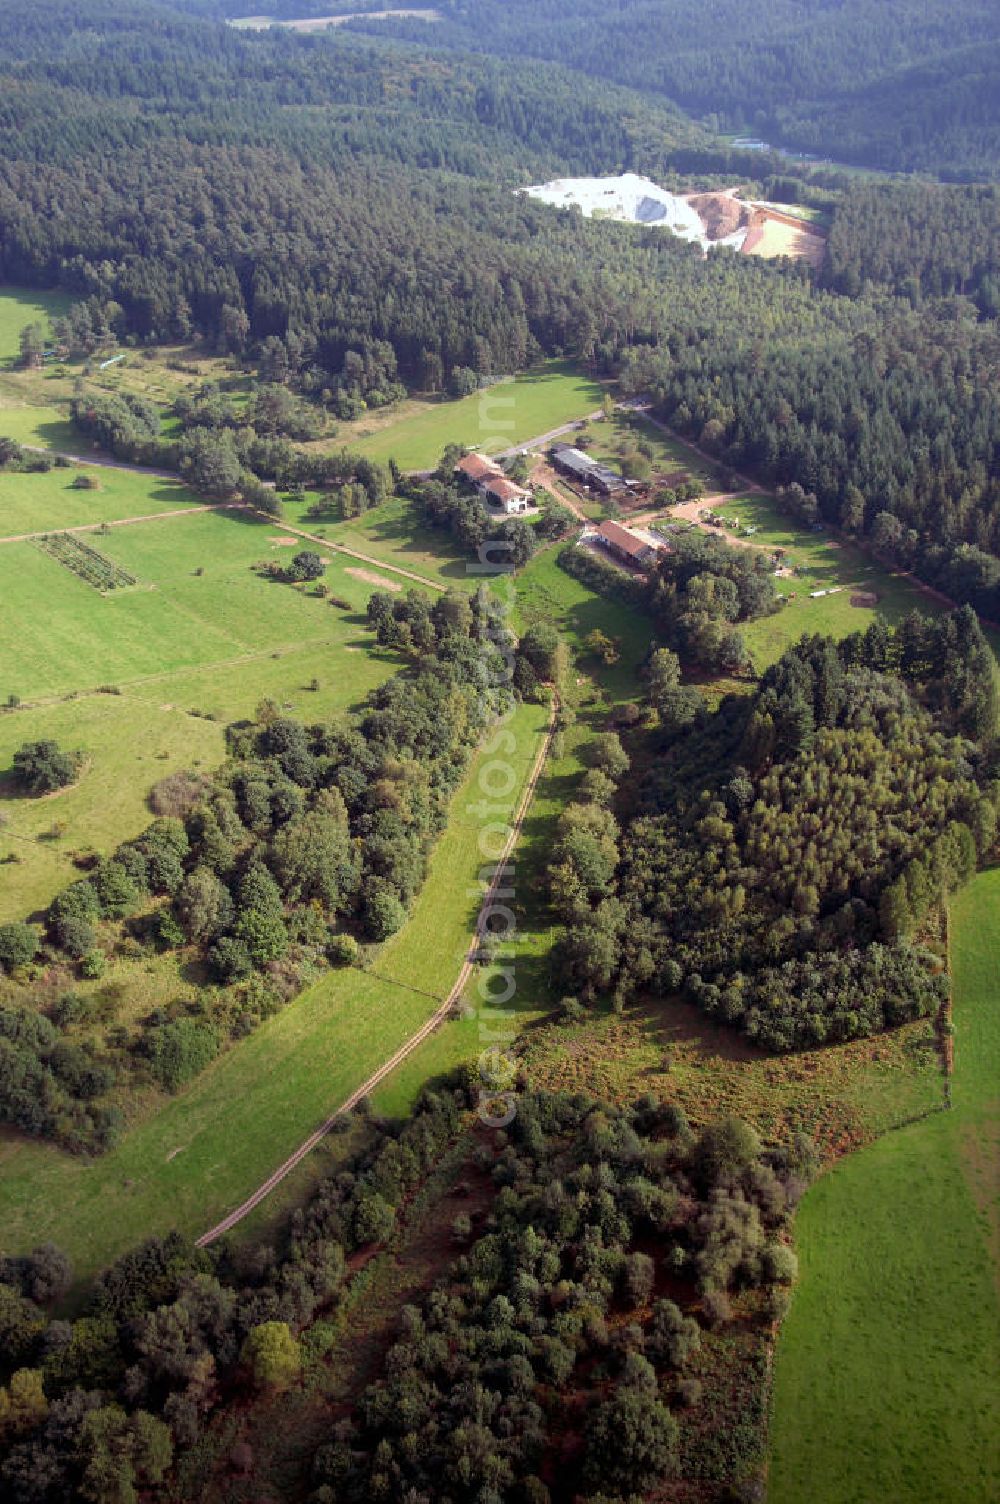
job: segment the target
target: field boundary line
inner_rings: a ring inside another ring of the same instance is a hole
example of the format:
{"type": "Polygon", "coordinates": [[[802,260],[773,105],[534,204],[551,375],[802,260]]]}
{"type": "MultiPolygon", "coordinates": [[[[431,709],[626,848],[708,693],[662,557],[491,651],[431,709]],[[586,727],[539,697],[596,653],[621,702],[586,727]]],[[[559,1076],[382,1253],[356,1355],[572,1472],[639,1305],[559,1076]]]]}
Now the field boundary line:
{"type": "Polygon", "coordinates": [[[376,557],[338,542],[332,541],[294,525],[273,517],[258,509],[251,509],[274,526],[323,548],[354,558],[369,564],[385,573],[396,574],[443,594],[449,587],[402,566],[386,563],[376,557]]]}
{"type": "Polygon", "coordinates": [[[554,691],[548,726],[523,791],[503,849],[483,898],[470,944],[456,981],[445,998],[421,1027],[348,1096],[334,1112],[238,1207],[196,1240],[196,1247],[206,1247],[231,1230],[264,1200],[330,1132],[338,1120],[365,1098],[442,1023],[460,999],[473,969],[480,944],[486,933],[486,917],[520,834],[523,823],[554,739],[559,701],[558,693],[554,691]]]}
{"type": "Polygon", "coordinates": [[[245,504],[241,502],[198,504],[171,510],[118,519],[108,519],[86,524],[68,526],[57,525],[47,529],[16,535],[0,536],[0,545],[34,541],[38,539],[51,537],[62,533],[73,535],[94,531],[100,532],[105,528],[119,527],[222,510],[245,509],[245,504]]]}

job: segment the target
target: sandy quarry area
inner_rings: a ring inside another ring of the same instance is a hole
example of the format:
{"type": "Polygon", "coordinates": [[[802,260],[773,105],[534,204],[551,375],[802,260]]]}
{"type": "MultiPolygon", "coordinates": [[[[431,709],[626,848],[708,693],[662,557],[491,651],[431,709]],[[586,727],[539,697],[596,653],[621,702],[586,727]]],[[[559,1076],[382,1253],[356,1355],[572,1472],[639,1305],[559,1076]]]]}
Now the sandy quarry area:
{"type": "Polygon", "coordinates": [[[524,189],[526,194],[552,206],[563,208],[578,207],[586,218],[602,218],[667,229],[681,238],[699,244],[705,251],[711,244],[724,243],[738,247],[742,242],[744,231],[738,228],[734,235],[715,238],[711,236],[695,205],[686,197],[670,192],[649,179],[633,173],[625,173],[616,177],[559,179],[524,189]]]}
{"type": "Polygon", "coordinates": [[[230,25],[242,30],[264,30],[275,27],[305,32],[321,30],[331,26],[341,26],[352,20],[358,20],[419,18],[431,22],[441,20],[440,12],[432,8],[400,8],[373,12],[342,14],[331,16],[284,21],[267,16],[250,16],[230,21],[230,25]]]}
{"type": "Polygon", "coordinates": [[[748,226],[750,218],[750,206],[736,197],[736,190],[700,193],[688,195],[686,201],[697,213],[705,226],[709,239],[713,242],[732,236],[748,226]]]}
{"type": "Polygon", "coordinates": [[[751,227],[743,244],[743,253],[756,255],[769,259],[784,256],[807,260],[812,266],[819,267],[822,263],[825,252],[825,238],[806,224],[797,225],[765,215],[761,221],[751,227]]]}
{"type": "Polygon", "coordinates": [[[615,177],[558,179],[522,190],[529,196],[557,208],[578,208],[586,218],[602,218],[669,230],[678,237],[699,244],[704,252],[715,246],[726,245],[742,253],[771,258],[789,255],[819,267],[825,254],[825,236],[807,221],[799,221],[779,206],[740,199],[736,188],[684,195],[675,194],[647,178],[629,172],[615,177]]]}

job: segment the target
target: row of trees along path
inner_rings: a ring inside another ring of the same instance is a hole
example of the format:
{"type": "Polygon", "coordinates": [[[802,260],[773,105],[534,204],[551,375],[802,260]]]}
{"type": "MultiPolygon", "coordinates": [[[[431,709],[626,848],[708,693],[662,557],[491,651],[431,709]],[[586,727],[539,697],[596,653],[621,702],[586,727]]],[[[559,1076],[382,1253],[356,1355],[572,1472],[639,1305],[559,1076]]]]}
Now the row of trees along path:
{"type": "Polygon", "coordinates": [[[336,1122],[370,1094],[444,1022],[454,1007],[459,1003],[473,970],[480,947],[486,936],[490,910],[514,849],[553,740],[559,704],[558,694],[553,690],[552,706],[544,738],[526,783],[492,879],[486,890],[471,942],[453,987],[425,1023],[364,1081],[350,1095],[243,1203],[197,1239],[197,1246],[204,1248],[232,1229],[262,1202],[330,1132],[336,1122]]]}

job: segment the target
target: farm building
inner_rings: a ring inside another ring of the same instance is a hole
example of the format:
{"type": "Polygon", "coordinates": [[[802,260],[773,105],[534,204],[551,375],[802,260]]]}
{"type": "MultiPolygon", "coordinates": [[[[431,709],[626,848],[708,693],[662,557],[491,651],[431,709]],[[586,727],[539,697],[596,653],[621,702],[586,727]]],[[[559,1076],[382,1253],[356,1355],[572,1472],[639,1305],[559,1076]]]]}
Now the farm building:
{"type": "Polygon", "coordinates": [[[620,560],[640,569],[648,568],[652,564],[659,548],[647,538],[638,535],[614,521],[604,521],[597,530],[596,538],[608,552],[620,560]]]}
{"type": "Polygon", "coordinates": [[[635,483],[629,482],[605,465],[593,459],[582,451],[570,445],[556,444],[550,451],[550,457],[555,468],[569,478],[586,487],[591,488],[606,496],[612,496],[634,488],[635,483]]]}
{"type": "Polygon", "coordinates": [[[501,509],[510,516],[526,512],[532,504],[532,493],[501,474],[499,477],[488,479],[481,488],[484,496],[489,503],[501,509]]]}
{"type": "Polygon", "coordinates": [[[531,493],[508,478],[501,466],[491,459],[476,453],[469,453],[462,458],[455,467],[455,473],[473,486],[486,502],[511,516],[527,511],[532,503],[531,493]]]}
{"type": "Polygon", "coordinates": [[[488,482],[504,478],[504,472],[496,462],[480,454],[468,453],[455,465],[455,473],[463,478],[482,492],[488,482]]]}

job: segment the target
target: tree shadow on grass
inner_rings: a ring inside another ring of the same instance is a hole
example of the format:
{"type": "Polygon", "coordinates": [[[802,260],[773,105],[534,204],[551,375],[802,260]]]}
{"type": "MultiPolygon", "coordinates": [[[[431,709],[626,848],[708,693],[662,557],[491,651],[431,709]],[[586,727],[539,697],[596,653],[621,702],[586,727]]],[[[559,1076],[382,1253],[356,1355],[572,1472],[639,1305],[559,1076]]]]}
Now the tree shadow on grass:
{"type": "Polygon", "coordinates": [[[383,545],[403,557],[416,554],[434,556],[438,572],[449,577],[463,577],[467,574],[469,561],[459,553],[449,536],[445,533],[437,534],[412,523],[405,516],[382,519],[365,527],[359,533],[362,551],[369,539],[373,545],[383,545]]]}
{"type": "Polygon", "coordinates": [[[734,1028],[712,1022],[694,1005],[672,996],[664,998],[645,994],[628,1011],[630,1017],[650,1043],[665,1051],[682,1044],[702,1063],[714,1060],[744,1063],[765,1061],[775,1057],[744,1039],[734,1028]]]}
{"type": "Polygon", "coordinates": [[[67,450],[71,448],[83,458],[88,452],[92,452],[97,458],[106,457],[104,451],[98,449],[91,451],[88,442],[79,435],[69,420],[56,418],[50,421],[41,421],[35,427],[31,442],[56,450],[67,450]]]}

